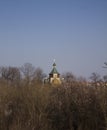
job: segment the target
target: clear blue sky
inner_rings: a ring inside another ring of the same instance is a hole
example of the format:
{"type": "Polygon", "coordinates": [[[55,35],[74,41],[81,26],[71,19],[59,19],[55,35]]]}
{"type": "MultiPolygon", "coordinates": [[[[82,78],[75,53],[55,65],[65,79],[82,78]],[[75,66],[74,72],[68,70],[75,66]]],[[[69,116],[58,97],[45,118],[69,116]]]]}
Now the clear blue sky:
{"type": "Polygon", "coordinates": [[[41,67],[47,74],[50,70],[54,59],[56,59],[57,68],[61,73],[69,71],[74,73],[75,75],[80,76],[89,77],[92,72],[96,72],[102,75],[107,73],[107,70],[102,68],[104,62],[107,61],[107,0],[0,0],[0,66],[4,65],[7,66],[11,65],[12,66],[20,66],[27,62],[31,63],[36,67],[41,67]]]}

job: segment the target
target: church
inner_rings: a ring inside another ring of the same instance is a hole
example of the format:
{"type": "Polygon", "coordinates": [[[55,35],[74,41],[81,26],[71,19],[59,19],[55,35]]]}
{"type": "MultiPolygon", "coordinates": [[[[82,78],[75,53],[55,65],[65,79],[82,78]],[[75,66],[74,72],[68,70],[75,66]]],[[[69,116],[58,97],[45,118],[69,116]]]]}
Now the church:
{"type": "Polygon", "coordinates": [[[60,74],[57,70],[56,67],[56,63],[54,61],[53,66],[53,67],[50,73],[49,72],[49,77],[43,81],[45,82],[43,83],[48,83],[54,85],[61,85],[61,81],[60,74]]]}

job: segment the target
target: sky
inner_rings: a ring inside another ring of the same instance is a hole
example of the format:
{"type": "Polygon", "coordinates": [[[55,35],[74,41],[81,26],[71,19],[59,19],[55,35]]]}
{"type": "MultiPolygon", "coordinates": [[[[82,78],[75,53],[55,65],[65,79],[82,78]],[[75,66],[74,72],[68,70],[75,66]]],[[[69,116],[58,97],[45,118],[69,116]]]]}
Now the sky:
{"type": "Polygon", "coordinates": [[[102,76],[107,74],[107,69],[101,68],[107,60],[107,0],[0,0],[0,66],[21,66],[25,63],[29,62],[36,67],[42,68],[45,73],[49,73],[51,70],[53,62],[53,59],[56,59],[57,68],[60,73],[71,72],[77,76],[82,76],[87,78],[90,77],[93,72],[97,72],[102,76]]]}

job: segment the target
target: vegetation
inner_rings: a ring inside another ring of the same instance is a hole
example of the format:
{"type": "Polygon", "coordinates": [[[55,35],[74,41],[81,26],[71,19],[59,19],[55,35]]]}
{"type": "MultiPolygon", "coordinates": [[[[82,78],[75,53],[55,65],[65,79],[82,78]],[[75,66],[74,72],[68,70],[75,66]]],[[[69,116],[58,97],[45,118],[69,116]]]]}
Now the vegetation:
{"type": "Polygon", "coordinates": [[[98,82],[107,82],[107,75],[102,80],[98,74],[93,73],[91,77],[92,85],[87,85],[86,79],[82,78],[78,78],[71,73],[67,73],[63,75],[64,81],[62,85],[57,87],[49,84],[43,84],[43,78],[46,76],[40,68],[35,69],[31,64],[27,63],[20,68],[14,67],[1,67],[0,70],[0,130],[107,130],[107,87],[102,84],[97,85],[98,82]]]}

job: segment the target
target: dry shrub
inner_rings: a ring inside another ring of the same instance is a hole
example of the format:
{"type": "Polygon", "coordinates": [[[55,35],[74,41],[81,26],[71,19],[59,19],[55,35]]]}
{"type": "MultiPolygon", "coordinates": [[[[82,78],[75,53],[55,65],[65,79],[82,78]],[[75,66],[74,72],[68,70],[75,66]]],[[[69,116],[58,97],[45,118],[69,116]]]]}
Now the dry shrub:
{"type": "Polygon", "coordinates": [[[59,87],[53,87],[50,85],[44,85],[39,83],[24,85],[23,84],[19,87],[8,86],[7,84],[1,82],[0,87],[0,130],[106,130],[107,110],[106,104],[105,106],[105,100],[107,103],[107,98],[105,90],[102,90],[106,88],[101,88],[101,93],[100,91],[95,89],[96,88],[81,86],[75,83],[75,87],[74,85],[66,88],[64,85],[59,87]]]}

